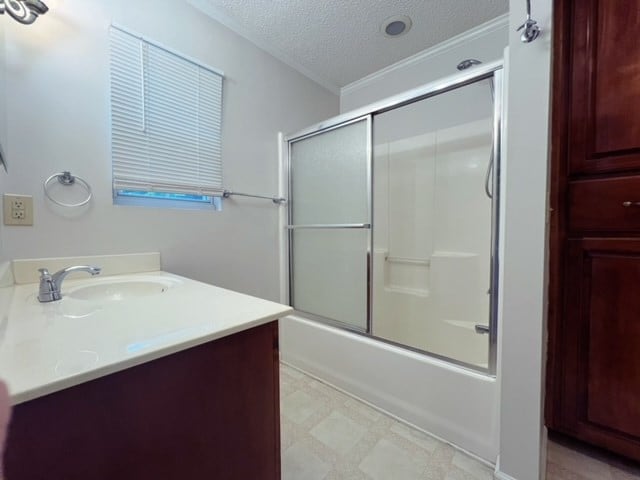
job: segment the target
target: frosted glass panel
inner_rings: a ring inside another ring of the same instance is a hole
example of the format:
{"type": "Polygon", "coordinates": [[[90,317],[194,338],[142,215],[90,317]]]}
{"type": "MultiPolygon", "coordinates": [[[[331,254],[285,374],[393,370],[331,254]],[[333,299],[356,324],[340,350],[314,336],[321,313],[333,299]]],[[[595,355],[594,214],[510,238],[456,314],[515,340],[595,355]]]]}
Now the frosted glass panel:
{"type": "Polygon", "coordinates": [[[367,324],[367,254],[368,230],[330,229],[313,229],[311,230],[295,230],[292,236],[292,247],[293,251],[292,306],[297,310],[317,315],[347,324],[365,331],[367,324]]]}
{"type": "Polygon", "coordinates": [[[485,180],[491,156],[493,121],[493,104],[489,82],[485,80],[374,116],[374,223],[372,332],[375,336],[487,369],[489,351],[488,336],[476,334],[475,326],[489,324],[490,312],[492,202],[485,192],[485,180]]]}
{"type": "Polygon", "coordinates": [[[367,133],[367,121],[363,120],[358,122],[291,143],[291,164],[293,224],[327,224],[368,223],[368,183],[367,166],[368,162],[367,133]]]}

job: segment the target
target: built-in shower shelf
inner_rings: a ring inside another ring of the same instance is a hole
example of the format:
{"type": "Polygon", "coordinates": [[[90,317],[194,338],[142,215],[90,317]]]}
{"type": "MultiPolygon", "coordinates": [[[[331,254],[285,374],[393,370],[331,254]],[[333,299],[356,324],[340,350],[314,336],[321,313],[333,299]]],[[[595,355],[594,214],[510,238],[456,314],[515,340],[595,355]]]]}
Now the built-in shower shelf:
{"type": "Polygon", "coordinates": [[[448,324],[453,326],[470,330],[475,332],[475,330],[476,322],[467,321],[461,320],[456,320],[444,319],[444,322],[448,324]]]}
{"type": "Polygon", "coordinates": [[[429,290],[423,289],[419,289],[409,288],[401,286],[395,285],[389,285],[384,288],[385,292],[396,293],[407,295],[419,296],[420,297],[425,297],[425,298],[430,296],[429,290]]]}
{"type": "Polygon", "coordinates": [[[469,252],[447,251],[433,251],[432,257],[456,258],[468,258],[477,257],[478,255],[477,253],[469,252]]]}
{"type": "Polygon", "coordinates": [[[430,260],[426,259],[406,257],[386,256],[385,261],[393,263],[409,264],[410,265],[430,266],[430,260]]]}

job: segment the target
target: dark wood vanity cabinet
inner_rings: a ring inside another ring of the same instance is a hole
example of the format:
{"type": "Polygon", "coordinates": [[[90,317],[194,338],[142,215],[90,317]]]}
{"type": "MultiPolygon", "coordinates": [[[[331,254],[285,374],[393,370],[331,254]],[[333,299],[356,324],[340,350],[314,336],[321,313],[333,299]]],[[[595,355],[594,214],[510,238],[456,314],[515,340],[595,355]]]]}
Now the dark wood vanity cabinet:
{"type": "Polygon", "coordinates": [[[640,26],[640,0],[555,0],[555,15],[551,197],[549,347],[546,421],[548,428],[640,461],[640,42],[636,34],[640,26]]]}
{"type": "Polygon", "coordinates": [[[206,479],[229,480],[280,480],[280,459],[278,337],[277,322],[272,322],[109,375],[18,405],[14,409],[5,457],[5,477],[12,480],[201,480],[206,479]]]}

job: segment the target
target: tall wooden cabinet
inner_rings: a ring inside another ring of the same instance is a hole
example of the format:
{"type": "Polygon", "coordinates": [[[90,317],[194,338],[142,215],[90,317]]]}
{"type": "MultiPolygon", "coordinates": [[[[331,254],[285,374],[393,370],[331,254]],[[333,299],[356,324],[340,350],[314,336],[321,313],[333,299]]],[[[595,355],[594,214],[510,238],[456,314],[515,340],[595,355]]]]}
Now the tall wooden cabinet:
{"type": "Polygon", "coordinates": [[[547,403],[547,424],[549,428],[640,461],[640,37],[640,0],[556,0],[555,18],[551,208],[550,321],[547,403]]]}

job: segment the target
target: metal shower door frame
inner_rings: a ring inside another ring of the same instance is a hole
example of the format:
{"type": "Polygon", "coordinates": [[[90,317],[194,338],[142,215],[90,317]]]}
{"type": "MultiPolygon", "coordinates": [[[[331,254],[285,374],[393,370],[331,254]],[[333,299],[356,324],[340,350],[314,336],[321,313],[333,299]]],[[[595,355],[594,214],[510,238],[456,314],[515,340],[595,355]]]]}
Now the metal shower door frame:
{"type": "Polygon", "coordinates": [[[475,371],[495,376],[497,367],[498,336],[499,248],[501,155],[503,104],[503,61],[498,61],[477,66],[470,71],[465,71],[447,78],[435,81],[356,110],[329,119],[285,137],[287,145],[286,172],[287,176],[288,220],[289,235],[288,239],[289,305],[294,297],[293,284],[293,216],[291,147],[292,143],[367,119],[367,154],[368,158],[367,175],[367,185],[369,226],[367,274],[367,325],[365,330],[308,312],[296,310],[310,319],[341,328],[390,344],[420,353],[475,371]],[[491,239],[489,336],[488,367],[484,368],[448,357],[374,336],[372,332],[373,272],[373,122],[376,115],[400,108],[456,89],[476,83],[483,80],[492,81],[494,88],[493,111],[493,133],[492,137],[494,157],[491,239]]]}
{"type": "Polygon", "coordinates": [[[372,199],[373,191],[372,163],[373,159],[372,114],[366,114],[347,119],[341,122],[316,130],[312,130],[300,135],[284,137],[287,144],[287,160],[286,164],[288,209],[287,219],[288,239],[288,265],[289,279],[288,283],[289,305],[291,305],[294,297],[293,247],[294,243],[293,237],[295,230],[304,228],[333,229],[368,229],[367,246],[367,265],[366,280],[367,290],[366,323],[365,330],[356,326],[302,310],[295,309],[311,319],[358,333],[370,335],[372,320],[372,283],[373,211],[372,199]],[[366,174],[367,210],[367,222],[358,224],[293,225],[293,211],[294,207],[291,197],[293,190],[293,166],[291,161],[292,155],[292,144],[297,142],[363,121],[366,122],[367,137],[366,142],[366,174]]]}

